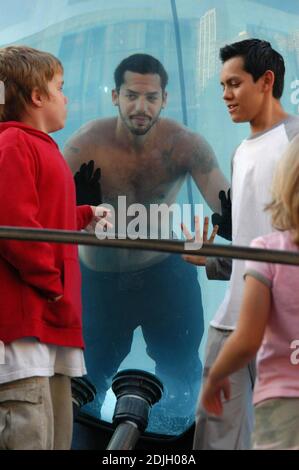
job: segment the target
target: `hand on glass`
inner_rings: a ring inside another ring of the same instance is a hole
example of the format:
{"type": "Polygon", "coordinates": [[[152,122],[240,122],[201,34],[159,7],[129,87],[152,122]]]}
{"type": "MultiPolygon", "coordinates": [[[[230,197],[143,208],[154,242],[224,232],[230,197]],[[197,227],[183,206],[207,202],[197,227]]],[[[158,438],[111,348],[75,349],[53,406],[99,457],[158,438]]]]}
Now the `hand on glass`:
{"type": "Polygon", "coordinates": [[[88,163],[84,163],[81,165],[79,170],[75,173],[74,178],[76,189],[76,195],[77,205],[98,205],[102,203],[101,178],[101,169],[99,168],[94,169],[95,165],[94,160],[90,160],[88,163]]]}
{"type": "Polygon", "coordinates": [[[232,241],[232,212],[231,195],[230,197],[231,190],[229,189],[226,197],[226,193],[223,190],[219,192],[219,198],[221,202],[221,214],[215,213],[212,216],[212,222],[213,226],[218,225],[219,229],[218,231],[218,235],[228,240],[232,241]]]}
{"type": "MultiPolygon", "coordinates": [[[[209,217],[205,217],[204,220],[203,234],[201,237],[201,233],[199,216],[195,216],[194,220],[195,222],[195,237],[192,236],[186,226],[182,222],[181,227],[183,232],[187,240],[191,242],[200,243],[207,243],[211,244],[213,243],[219,227],[216,225],[214,226],[210,237],[208,237],[209,227],[209,217]]],[[[182,258],[186,261],[192,264],[199,266],[206,266],[206,257],[199,255],[182,255],[182,258]]]]}

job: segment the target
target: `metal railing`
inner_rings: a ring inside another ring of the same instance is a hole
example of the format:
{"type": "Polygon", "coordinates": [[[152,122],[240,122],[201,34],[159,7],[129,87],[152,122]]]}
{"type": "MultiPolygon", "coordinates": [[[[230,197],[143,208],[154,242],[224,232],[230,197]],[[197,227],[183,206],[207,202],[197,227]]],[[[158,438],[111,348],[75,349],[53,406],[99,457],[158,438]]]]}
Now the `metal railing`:
{"type": "Polygon", "coordinates": [[[143,250],[165,252],[180,254],[199,255],[210,257],[218,257],[238,259],[244,259],[282,264],[299,265],[299,252],[288,252],[280,250],[269,250],[239,246],[212,244],[203,244],[202,248],[193,250],[190,249],[186,250],[184,241],[172,240],[161,240],[141,239],[135,240],[119,238],[106,238],[102,240],[98,239],[94,234],[76,231],[42,229],[0,226],[0,239],[11,239],[16,240],[64,243],[112,248],[136,249],[143,250]]]}

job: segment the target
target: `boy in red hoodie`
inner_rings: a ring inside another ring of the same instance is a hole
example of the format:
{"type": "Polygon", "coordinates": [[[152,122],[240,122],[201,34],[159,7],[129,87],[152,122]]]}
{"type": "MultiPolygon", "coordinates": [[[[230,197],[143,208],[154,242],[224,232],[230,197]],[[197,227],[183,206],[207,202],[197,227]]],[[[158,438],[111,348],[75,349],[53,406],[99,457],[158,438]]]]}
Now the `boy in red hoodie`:
{"type": "MultiPolygon", "coordinates": [[[[4,349],[4,363],[0,365],[0,449],[70,449],[72,433],[72,407],[70,377],[86,374],[82,350],[83,346],[81,318],[81,282],[76,245],[39,242],[27,242],[0,240],[0,339],[4,349]]],[[[0,225],[54,229],[81,230],[96,218],[96,208],[91,206],[76,207],[73,177],[55,142],[48,134],[64,127],[67,100],[63,93],[63,67],[59,60],[50,54],[23,46],[13,46],[0,49],[0,79],[5,85],[5,103],[0,106],[0,225]]]]}

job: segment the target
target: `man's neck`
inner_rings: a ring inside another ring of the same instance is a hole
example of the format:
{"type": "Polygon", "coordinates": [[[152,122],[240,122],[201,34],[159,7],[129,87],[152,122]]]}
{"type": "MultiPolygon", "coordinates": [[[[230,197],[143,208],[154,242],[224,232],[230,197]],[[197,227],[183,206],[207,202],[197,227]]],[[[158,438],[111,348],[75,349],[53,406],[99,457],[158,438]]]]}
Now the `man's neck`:
{"type": "Polygon", "coordinates": [[[268,130],[274,126],[288,117],[288,113],[285,112],[279,100],[272,100],[264,108],[263,114],[256,116],[254,120],[250,122],[251,134],[252,136],[258,133],[264,132],[268,130]]]}
{"type": "Polygon", "coordinates": [[[141,151],[148,143],[148,142],[152,140],[153,135],[155,131],[154,127],[149,130],[146,134],[142,135],[135,135],[124,125],[122,121],[118,118],[116,123],[116,127],[115,132],[116,139],[122,146],[130,148],[132,150],[141,151]]]}

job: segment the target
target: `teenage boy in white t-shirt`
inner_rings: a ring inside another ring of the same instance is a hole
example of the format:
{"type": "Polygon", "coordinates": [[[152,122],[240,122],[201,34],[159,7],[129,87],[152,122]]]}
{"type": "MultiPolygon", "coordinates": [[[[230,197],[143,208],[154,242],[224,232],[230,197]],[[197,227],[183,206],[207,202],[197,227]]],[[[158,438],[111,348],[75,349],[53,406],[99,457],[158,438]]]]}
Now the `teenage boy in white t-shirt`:
{"type": "MultiPolygon", "coordinates": [[[[265,205],[270,202],[272,176],[277,162],[285,150],[289,142],[299,131],[299,119],[287,114],[279,101],[283,92],[285,68],[282,56],[271,47],[270,43],[257,39],[249,39],[223,47],[220,51],[220,57],[223,64],[221,72],[221,84],[223,88],[223,98],[233,121],[237,123],[248,122],[250,126],[250,136],[241,143],[234,154],[232,164],[232,244],[248,246],[253,238],[272,231],[270,216],[264,212],[265,205]]],[[[218,418],[208,416],[198,402],[194,443],[194,449],[250,449],[250,437],[253,423],[252,412],[252,390],[254,382],[254,364],[250,364],[231,376],[231,400],[223,402],[223,415],[218,418]]],[[[245,261],[234,260],[229,287],[224,299],[210,325],[206,348],[204,375],[204,381],[222,346],[235,328],[242,298],[245,261]]],[[[227,278],[226,271],[230,271],[230,261],[208,258],[206,262],[207,275],[211,279],[227,278]]],[[[198,257],[198,264],[202,264],[202,257],[198,257]]]]}

